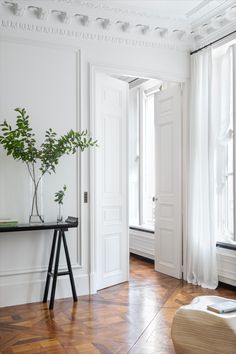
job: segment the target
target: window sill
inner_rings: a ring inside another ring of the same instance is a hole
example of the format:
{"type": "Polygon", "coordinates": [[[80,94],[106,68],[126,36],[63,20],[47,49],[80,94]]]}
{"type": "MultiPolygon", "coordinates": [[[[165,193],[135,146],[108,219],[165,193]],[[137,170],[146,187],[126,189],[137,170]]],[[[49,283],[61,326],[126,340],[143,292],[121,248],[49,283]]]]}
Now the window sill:
{"type": "Polygon", "coordinates": [[[141,231],[154,234],[154,230],[150,228],[143,226],[139,225],[137,226],[129,226],[129,229],[139,231],[141,231]]]}
{"type": "Polygon", "coordinates": [[[236,244],[225,243],[223,242],[217,242],[216,246],[222,248],[228,249],[231,250],[235,250],[236,252],[236,244]]]}

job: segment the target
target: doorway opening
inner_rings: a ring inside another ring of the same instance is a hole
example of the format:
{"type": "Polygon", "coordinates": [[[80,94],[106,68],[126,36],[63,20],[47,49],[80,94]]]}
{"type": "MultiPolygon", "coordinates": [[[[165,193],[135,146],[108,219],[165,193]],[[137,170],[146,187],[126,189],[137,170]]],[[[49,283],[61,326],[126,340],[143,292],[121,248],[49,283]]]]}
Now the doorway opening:
{"type": "Polygon", "coordinates": [[[162,80],[140,78],[127,76],[120,76],[119,79],[128,83],[129,90],[128,101],[128,172],[129,194],[129,251],[131,258],[131,262],[135,257],[149,262],[154,269],[155,252],[155,130],[154,107],[154,97],[155,93],[161,90],[163,84],[162,80]]]}
{"type": "Polygon", "coordinates": [[[158,92],[167,90],[179,84],[176,83],[165,82],[161,80],[133,77],[124,75],[122,76],[115,76],[120,80],[127,82],[129,91],[128,100],[128,173],[129,195],[129,252],[132,262],[135,257],[152,264],[155,269],[156,246],[155,237],[159,237],[155,232],[156,206],[157,202],[156,181],[155,175],[157,166],[156,165],[156,150],[157,146],[155,130],[155,96],[158,92]]]}
{"type": "Polygon", "coordinates": [[[92,155],[91,164],[92,177],[91,198],[92,230],[94,239],[92,252],[94,256],[95,287],[95,291],[129,280],[129,266],[130,254],[145,258],[151,261],[155,270],[179,278],[182,270],[182,248],[181,175],[181,118],[182,100],[180,90],[180,83],[171,83],[160,80],[108,72],[101,72],[100,68],[92,73],[92,85],[93,89],[91,103],[92,113],[91,126],[95,136],[100,144],[99,151],[92,155]]]}

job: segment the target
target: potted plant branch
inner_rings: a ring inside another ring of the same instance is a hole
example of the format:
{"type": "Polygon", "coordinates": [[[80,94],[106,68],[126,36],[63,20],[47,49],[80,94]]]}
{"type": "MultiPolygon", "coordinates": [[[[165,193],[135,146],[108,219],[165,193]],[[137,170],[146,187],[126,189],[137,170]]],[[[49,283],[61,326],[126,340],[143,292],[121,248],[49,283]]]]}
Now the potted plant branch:
{"type": "Polygon", "coordinates": [[[54,198],[55,196],[54,201],[58,203],[59,209],[57,218],[57,222],[61,222],[63,221],[62,210],[62,206],[64,201],[65,193],[65,192],[67,188],[65,184],[62,189],[55,193],[54,198]]]}
{"type": "Polygon", "coordinates": [[[32,202],[29,220],[31,223],[35,215],[39,222],[44,222],[43,216],[39,214],[38,199],[38,190],[40,182],[46,173],[51,174],[56,172],[56,168],[61,157],[66,154],[74,154],[79,150],[83,151],[87,148],[98,145],[90,136],[87,130],[79,132],[72,130],[68,131],[66,134],[59,136],[57,134],[52,128],[46,130],[44,140],[41,145],[37,144],[35,134],[30,125],[29,115],[27,115],[25,108],[17,108],[14,110],[18,113],[17,117],[15,130],[6,120],[0,125],[0,143],[6,151],[7,155],[11,156],[16,160],[22,161],[26,166],[33,184],[33,193],[32,202]]]}

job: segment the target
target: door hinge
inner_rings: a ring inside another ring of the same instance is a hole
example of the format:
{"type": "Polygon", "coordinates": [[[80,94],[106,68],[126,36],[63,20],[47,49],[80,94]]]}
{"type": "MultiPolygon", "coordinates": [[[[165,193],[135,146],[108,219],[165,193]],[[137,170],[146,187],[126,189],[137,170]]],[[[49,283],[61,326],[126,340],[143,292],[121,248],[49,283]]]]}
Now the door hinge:
{"type": "Polygon", "coordinates": [[[88,203],[88,192],[84,192],[84,203],[88,203]]]}

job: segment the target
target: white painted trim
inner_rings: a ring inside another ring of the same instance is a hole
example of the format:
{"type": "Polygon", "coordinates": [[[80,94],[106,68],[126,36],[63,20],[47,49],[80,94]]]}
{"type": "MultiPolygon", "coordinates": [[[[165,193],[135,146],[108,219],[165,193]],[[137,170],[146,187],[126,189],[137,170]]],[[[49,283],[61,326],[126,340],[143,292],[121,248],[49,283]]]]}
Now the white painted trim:
{"type": "Polygon", "coordinates": [[[12,37],[6,34],[4,34],[0,32],[0,41],[12,43],[30,45],[35,47],[52,48],[64,50],[70,50],[76,52],[80,52],[81,50],[80,46],[76,45],[69,44],[64,42],[62,43],[50,40],[49,39],[43,40],[37,38],[35,41],[35,39],[20,37],[12,37]]]}
{"type": "MultiPolygon", "coordinates": [[[[80,196],[81,196],[81,154],[77,152],[76,157],[77,157],[76,162],[77,177],[76,192],[77,196],[76,201],[76,208],[77,216],[79,219],[79,224],[77,230],[77,263],[81,268],[82,262],[82,251],[81,253],[83,239],[81,231],[82,229],[82,221],[81,214],[82,204],[80,196]]],[[[82,71],[81,62],[81,50],[78,50],[74,53],[76,53],[76,117],[77,115],[76,124],[76,130],[80,130],[81,122],[81,101],[82,103],[81,94],[81,75],[82,71]]]]}
{"type": "Polygon", "coordinates": [[[217,248],[216,250],[217,254],[217,263],[218,269],[219,281],[235,286],[236,286],[236,251],[234,250],[230,250],[218,247],[217,248]]]}
{"type": "MultiPolygon", "coordinates": [[[[164,81],[184,83],[187,79],[184,75],[177,75],[170,72],[160,73],[153,71],[148,71],[145,69],[135,69],[129,66],[125,66],[107,65],[103,63],[97,63],[89,61],[90,87],[90,119],[89,119],[91,134],[94,135],[95,119],[94,107],[95,87],[95,78],[96,72],[100,72],[104,73],[108,75],[116,75],[120,76],[124,75],[128,75],[136,77],[141,77],[160,80],[164,81]]],[[[89,274],[90,290],[90,294],[97,293],[96,267],[96,244],[94,227],[95,223],[94,215],[95,205],[95,198],[94,200],[95,192],[95,178],[94,174],[95,170],[94,162],[95,164],[94,150],[90,148],[90,164],[89,162],[90,170],[90,182],[89,180],[90,186],[90,233],[89,256],[89,274]]],[[[128,191],[127,194],[128,197],[128,191]]]]}
{"type": "Polygon", "coordinates": [[[9,33],[16,33],[22,35],[34,34],[47,36],[48,35],[53,36],[56,38],[69,38],[75,41],[97,42],[98,43],[100,42],[119,45],[120,46],[137,47],[153,49],[161,48],[174,50],[178,52],[185,52],[189,50],[190,45],[190,41],[176,39],[159,37],[154,35],[156,34],[154,29],[152,36],[145,36],[143,39],[143,34],[136,33],[135,35],[131,35],[112,31],[104,31],[104,29],[98,27],[96,31],[92,28],[85,28],[75,25],[71,26],[67,24],[57,23],[59,24],[39,22],[35,23],[31,20],[13,16],[5,17],[0,16],[0,27],[2,32],[9,33]]]}
{"type": "Polygon", "coordinates": [[[187,13],[187,18],[176,18],[165,16],[159,16],[149,9],[143,8],[129,9],[122,6],[116,8],[101,4],[97,1],[89,1],[89,5],[85,2],[81,3],[83,16],[82,22],[75,19],[78,14],[78,7],[71,1],[48,1],[36,6],[41,12],[33,16],[27,5],[32,4],[32,1],[25,1],[23,5],[21,0],[16,0],[15,4],[15,11],[10,11],[0,2],[2,21],[0,25],[4,31],[28,33],[32,32],[37,34],[52,35],[59,37],[69,37],[75,40],[92,41],[104,41],[121,45],[138,46],[154,48],[158,47],[171,48],[177,50],[187,51],[191,45],[194,46],[200,41],[207,40],[212,34],[216,36],[220,31],[226,29],[229,33],[229,28],[235,28],[235,19],[233,15],[229,16],[230,7],[234,4],[234,0],[220,0],[208,1],[200,8],[198,6],[187,13]],[[93,12],[97,10],[103,14],[104,20],[98,23],[97,18],[93,12]],[[137,26],[140,27],[140,20],[145,22],[141,28],[147,27],[148,31],[137,30],[137,26]],[[217,26],[214,22],[218,14],[222,17],[223,22],[219,21],[217,26]],[[61,17],[51,16],[52,12],[61,13],[61,17]],[[156,24],[160,27],[161,31],[157,31],[156,24]],[[104,26],[105,21],[112,26],[104,26]],[[177,31],[178,35],[173,36],[174,31],[177,31]],[[194,30],[195,35],[191,35],[191,30],[194,30]],[[208,28],[203,29],[205,23],[208,28]],[[127,31],[128,27],[133,30],[127,31]],[[119,27],[116,23],[120,23],[119,27]],[[127,22],[128,26],[124,26],[127,22]]]}
{"type": "Polygon", "coordinates": [[[236,21],[235,19],[233,22],[223,27],[221,27],[217,30],[202,38],[198,41],[194,43],[192,50],[193,51],[205,46],[212,42],[217,41],[219,41],[212,45],[213,48],[216,48],[236,38],[235,34],[232,34],[228,36],[228,34],[234,31],[235,31],[236,21]],[[227,36],[226,38],[220,39],[221,38],[225,36],[227,36]]]}
{"type": "MultiPolygon", "coordinates": [[[[0,272],[0,276],[1,278],[4,277],[19,275],[31,274],[35,273],[39,273],[46,272],[48,268],[48,265],[44,265],[41,267],[36,267],[38,266],[27,268],[29,267],[21,268],[16,268],[18,269],[10,268],[0,272]]],[[[75,262],[72,266],[73,270],[76,269],[82,269],[82,266],[76,263],[75,262]]],[[[66,264],[64,264],[60,266],[60,271],[66,271],[68,270],[66,264]]],[[[46,274],[45,276],[45,282],[46,280],[46,274]]]]}
{"type": "Polygon", "coordinates": [[[146,257],[144,258],[150,259],[154,261],[155,260],[155,256],[154,256],[148,252],[144,252],[143,250],[140,250],[136,248],[132,248],[130,247],[129,249],[130,253],[143,257],[146,257]]]}
{"type": "MultiPolygon", "coordinates": [[[[89,174],[90,184],[90,228],[89,261],[89,271],[90,293],[92,294],[97,292],[96,270],[95,267],[95,256],[96,245],[95,238],[95,232],[94,228],[95,224],[95,179],[94,175],[95,171],[95,152],[92,148],[89,155],[90,159],[90,170],[89,174]]],[[[95,106],[94,101],[95,103],[95,76],[96,72],[95,71],[95,67],[89,63],[90,85],[90,130],[93,135],[95,130],[95,114],[94,110],[95,106]]],[[[92,135],[94,136],[96,140],[96,136],[92,135]]]]}
{"type": "Polygon", "coordinates": [[[143,137],[144,125],[144,111],[145,107],[144,98],[144,90],[142,86],[142,84],[138,89],[138,103],[139,109],[138,113],[139,125],[139,223],[143,225],[143,215],[144,195],[143,190],[144,170],[144,141],[143,137]]]}
{"type": "Polygon", "coordinates": [[[90,67],[91,67],[96,71],[102,72],[107,74],[110,75],[121,76],[125,74],[125,75],[149,79],[154,79],[162,81],[171,82],[177,82],[182,83],[189,79],[189,74],[188,76],[174,72],[170,71],[160,71],[152,70],[144,68],[135,68],[134,66],[130,66],[118,65],[120,66],[108,64],[110,65],[108,65],[104,63],[94,62],[90,61],[90,67]]]}
{"type": "MultiPolygon", "coordinates": [[[[21,304],[36,302],[41,302],[43,298],[44,287],[45,287],[46,272],[38,278],[32,279],[33,278],[29,275],[23,280],[18,279],[18,276],[14,277],[7,277],[4,279],[4,283],[0,284],[0,307],[11,306],[21,304]]],[[[71,297],[71,287],[68,275],[65,277],[59,277],[57,280],[57,286],[55,298],[56,299],[71,297]]],[[[79,271],[74,272],[74,278],[77,290],[77,293],[79,296],[83,295],[87,295],[89,292],[89,278],[87,274],[80,274],[79,271]]]]}
{"type": "Polygon", "coordinates": [[[183,279],[186,280],[186,262],[187,256],[186,258],[187,246],[187,224],[188,202],[188,170],[189,148],[188,150],[189,142],[189,130],[188,132],[189,126],[188,124],[189,120],[189,96],[190,82],[188,79],[183,86],[181,92],[182,90],[182,217],[183,223],[182,227],[183,237],[183,279]]]}

